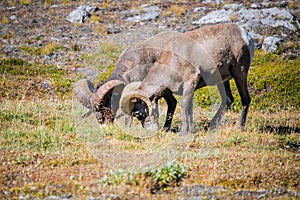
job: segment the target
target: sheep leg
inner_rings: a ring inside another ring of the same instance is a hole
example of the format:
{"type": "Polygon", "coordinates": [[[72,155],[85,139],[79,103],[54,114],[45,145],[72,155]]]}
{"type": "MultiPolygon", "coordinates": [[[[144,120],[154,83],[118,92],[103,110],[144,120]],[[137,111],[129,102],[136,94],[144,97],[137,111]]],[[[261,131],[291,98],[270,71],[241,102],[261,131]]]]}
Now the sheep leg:
{"type": "Polygon", "coordinates": [[[158,119],[159,114],[158,109],[158,99],[153,99],[151,102],[152,106],[152,110],[151,115],[146,118],[143,123],[143,127],[144,127],[148,130],[157,130],[159,128],[158,119]]]}
{"type": "Polygon", "coordinates": [[[242,102],[242,110],[239,123],[239,128],[243,130],[245,126],[246,120],[251,99],[248,89],[247,84],[247,73],[246,71],[242,71],[241,68],[237,68],[240,70],[236,70],[232,71],[232,75],[236,83],[237,88],[242,102]]]}
{"type": "Polygon", "coordinates": [[[165,131],[169,131],[170,130],[173,117],[176,107],[177,103],[177,101],[174,96],[173,96],[171,92],[167,92],[169,93],[167,94],[163,97],[166,101],[168,106],[167,113],[165,121],[164,127],[163,127],[165,131]]]}
{"type": "Polygon", "coordinates": [[[187,133],[191,133],[193,128],[192,121],[193,123],[193,111],[192,113],[193,101],[194,91],[195,87],[191,87],[193,86],[189,83],[185,83],[184,86],[182,100],[181,105],[182,103],[182,125],[181,130],[179,134],[182,135],[187,133]]]}
{"type": "Polygon", "coordinates": [[[152,112],[153,119],[151,120],[155,128],[158,129],[159,125],[158,121],[159,115],[158,103],[158,99],[155,99],[152,104],[153,107],[152,112]]]}
{"type": "Polygon", "coordinates": [[[209,124],[209,127],[213,129],[217,127],[220,123],[220,122],[223,117],[225,113],[233,102],[234,100],[230,87],[229,79],[223,83],[218,84],[217,86],[221,96],[222,100],[222,102],[217,112],[209,124]]]}

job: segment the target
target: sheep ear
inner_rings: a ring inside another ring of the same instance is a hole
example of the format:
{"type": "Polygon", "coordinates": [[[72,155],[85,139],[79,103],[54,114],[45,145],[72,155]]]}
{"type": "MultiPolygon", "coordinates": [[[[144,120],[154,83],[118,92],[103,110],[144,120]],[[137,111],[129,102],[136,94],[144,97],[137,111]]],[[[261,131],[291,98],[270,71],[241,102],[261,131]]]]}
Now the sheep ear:
{"type": "Polygon", "coordinates": [[[89,109],[92,110],[93,108],[93,104],[92,104],[94,96],[93,94],[94,92],[94,86],[91,81],[90,81],[86,79],[82,79],[78,81],[74,84],[74,90],[73,88],[75,95],[76,99],[84,106],[89,109]]]}

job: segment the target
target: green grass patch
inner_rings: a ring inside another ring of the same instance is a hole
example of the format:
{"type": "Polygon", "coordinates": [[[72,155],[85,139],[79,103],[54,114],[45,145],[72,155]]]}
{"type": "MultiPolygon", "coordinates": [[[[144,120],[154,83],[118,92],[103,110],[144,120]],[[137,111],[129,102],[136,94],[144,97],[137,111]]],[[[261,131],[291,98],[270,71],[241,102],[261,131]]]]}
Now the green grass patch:
{"type": "Polygon", "coordinates": [[[72,89],[72,84],[75,79],[75,75],[70,74],[68,70],[59,68],[53,65],[46,65],[39,63],[30,63],[26,61],[21,59],[10,58],[8,59],[0,59],[0,74],[2,75],[0,78],[0,89],[2,98],[15,99],[15,98],[19,99],[39,97],[49,97],[49,94],[52,98],[59,97],[70,97],[72,89]]]}
{"type": "Polygon", "coordinates": [[[71,118],[66,116],[66,113],[71,113],[71,107],[70,103],[59,103],[41,102],[37,101],[28,104],[23,102],[8,102],[2,105],[0,109],[0,118],[1,122],[0,125],[2,132],[2,138],[0,148],[3,151],[32,151],[48,153],[49,152],[63,152],[67,144],[71,142],[76,137],[75,133],[76,127],[71,118]]]}
{"type": "Polygon", "coordinates": [[[100,43],[98,50],[97,50],[92,54],[88,56],[87,56],[86,60],[87,66],[89,66],[99,71],[101,71],[100,72],[97,77],[98,82],[102,82],[103,81],[110,76],[114,69],[116,63],[123,50],[123,48],[119,45],[112,43],[102,43],[101,45],[100,43]]]}
{"type": "Polygon", "coordinates": [[[101,181],[100,179],[100,185],[111,185],[118,186],[122,184],[138,186],[142,183],[147,179],[148,185],[151,181],[151,187],[150,189],[152,192],[167,188],[171,186],[175,186],[187,176],[188,168],[179,163],[174,160],[171,162],[157,169],[151,168],[133,172],[129,171],[110,171],[109,175],[105,176],[101,181]]]}
{"type": "Polygon", "coordinates": [[[300,90],[300,58],[293,60],[288,60],[282,59],[279,55],[267,53],[267,54],[261,51],[256,51],[253,62],[252,66],[253,66],[250,70],[248,81],[250,87],[252,91],[252,105],[254,109],[261,110],[266,110],[275,112],[280,109],[280,110],[293,109],[299,109],[300,101],[298,94],[300,90]]]}
{"type": "MultiPolygon", "coordinates": [[[[65,46],[61,45],[56,42],[50,42],[43,47],[25,46],[20,47],[19,49],[28,53],[33,56],[41,56],[50,55],[56,52],[64,50],[67,50],[65,46]]],[[[41,39],[38,37],[34,39],[37,40],[41,39]]],[[[31,41],[27,41],[30,43],[31,43],[31,41]]]]}

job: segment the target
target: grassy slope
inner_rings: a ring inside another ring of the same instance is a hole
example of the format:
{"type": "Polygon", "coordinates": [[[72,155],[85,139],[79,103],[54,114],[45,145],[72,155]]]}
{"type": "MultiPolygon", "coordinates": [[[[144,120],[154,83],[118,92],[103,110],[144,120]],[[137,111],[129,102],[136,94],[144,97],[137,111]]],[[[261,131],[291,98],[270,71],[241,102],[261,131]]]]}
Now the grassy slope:
{"type": "MultiPolygon", "coordinates": [[[[142,197],[146,198],[151,196],[150,189],[161,189],[154,197],[161,198],[178,196],[176,190],[177,180],[182,185],[201,184],[211,186],[215,185],[228,187],[233,190],[248,189],[268,189],[283,187],[299,191],[300,158],[299,153],[300,138],[299,133],[299,100],[297,91],[299,91],[299,58],[288,62],[273,54],[265,54],[261,52],[256,52],[256,56],[249,75],[249,81],[253,100],[246,131],[242,132],[236,129],[235,124],[238,120],[238,114],[232,111],[238,110],[239,104],[238,96],[234,109],[227,114],[225,124],[219,132],[217,140],[207,140],[208,136],[206,132],[200,130],[196,135],[195,141],[191,144],[188,152],[182,157],[178,159],[179,165],[166,166],[166,170],[151,171],[140,173],[132,172],[134,178],[128,179],[126,175],[110,173],[110,169],[91,155],[77,133],[79,129],[73,118],[71,91],[72,82],[79,78],[69,72],[50,66],[45,66],[38,63],[31,64],[21,60],[9,59],[0,61],[0,70],[2,75],[0,79],[1,96],[0,119],[1,140],[0,145],[0,197],[10,198],[23,196],[42,197],[51,195],[80,196],[88,196],[91,191],[98,195],[103,192],[118,193],[128,197],[142,197]],[[168,177],[172,172],[174,177],[186,176],[184,180],[168,177]],[[42,86],[45,79],[51,83],[49,87],[42,86]],[[188,171],[182,170],[180,166],[186,166],[188,171]],[[107,175],[106,179],[102,178],[107,175]]],[[[113,141],[115,145],[133,152],[141,150],[141,142],[129,137],[125,137],[122,132],[113,128],[108,129],[105,136],[108,141],[113,141]]],[[[209,117],[201,115],[203,108],[196,104],[195,120],[198,125],[206,124],[209,117]]],[[[118,52],[119,48],[108,48],[108,58],[118,52]]],[[[180,123],[180,115],[176,114],[174,125],[175,129],[180,123]]],[[[202,102],[203,95],[196,95],[196,102],[202,102]]],[[[150,141],[150,146],[164,140],[158,137],[158,141],[150,141]]],[[[162,137],[168,138],[166,134],[161,133],[162,137]]],[[[209,101],[204,103],[209,106],[209,101]]]]}

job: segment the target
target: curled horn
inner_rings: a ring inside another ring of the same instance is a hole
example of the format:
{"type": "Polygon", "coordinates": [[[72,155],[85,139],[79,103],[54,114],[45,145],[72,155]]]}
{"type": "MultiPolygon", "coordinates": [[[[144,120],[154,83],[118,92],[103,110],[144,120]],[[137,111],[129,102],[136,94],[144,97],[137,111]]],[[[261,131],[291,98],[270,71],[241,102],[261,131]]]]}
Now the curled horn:
{"type": "Polygon", "coordinates": [[[92,101],[93,103],[93,99],[94,87],[91,81],[90,81],[86,79],[82,79],[78,81],[74,84],[74,88],[73,90],[75,94],[76,99],[87,108],[91,110],[92,110],[93,106],[92,101]]]}
{"type": "Polygon", "coordinates": [[[122,81],[118,80],[113,80],[109,81],[105,83],[96,91],[94,99],[94,103],[97,105],[99,105],[104,101],[105,97],[108,93],[110,91],[114,88],[121,85],[125,85],[126,84],[122,81]]]}
{"type": "Polygon", "coordinates": [[[149,115],[151,115],[152,109],[152,105],[149,99],[145,95],[141,93],[136,91],[136,89],[140,86],[141,82],[133,82],[127,85],[126,86],[123,91],[122,94],[120,101],[120,107],[126,114],[130,115],[134,107],[134,100],[139,99],[143,101],[147,104],[149,111],[149,115]]]}

